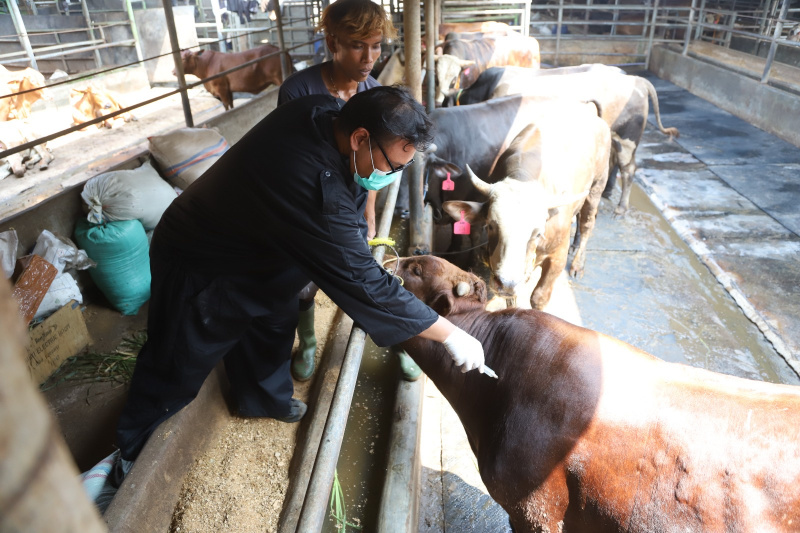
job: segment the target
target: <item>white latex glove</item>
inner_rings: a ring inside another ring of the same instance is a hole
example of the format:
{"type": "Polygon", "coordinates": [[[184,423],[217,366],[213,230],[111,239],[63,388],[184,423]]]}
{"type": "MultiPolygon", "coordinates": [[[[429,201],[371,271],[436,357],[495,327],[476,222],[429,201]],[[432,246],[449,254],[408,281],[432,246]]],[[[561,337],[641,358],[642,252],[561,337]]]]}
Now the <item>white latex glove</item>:
{"type": "Polygon", "coordinates": [[[471,336],[459,328],[456,328],[443,343],[443,344],[451,356],[456,366],[461,368],[462,373],[479,368],[481,372],[496,378],[493,371],[484,365],[484,351],[480,341],[471,336]]]}

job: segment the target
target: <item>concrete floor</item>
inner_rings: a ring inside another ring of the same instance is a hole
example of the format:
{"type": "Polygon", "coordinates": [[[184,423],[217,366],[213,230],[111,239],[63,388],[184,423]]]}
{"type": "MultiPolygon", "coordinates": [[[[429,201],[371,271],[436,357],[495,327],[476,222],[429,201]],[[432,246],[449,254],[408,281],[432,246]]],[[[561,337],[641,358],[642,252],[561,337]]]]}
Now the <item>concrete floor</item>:
{"type": "MultiPolygon", "coordinates": [[[[682,137],[673,141],[649,127],[637,153],[639,184],[632,197],[632,209],[624,219],[611,216],[615,202],[603,201],[595,232],[589,242],[585,277],[571,281],[563,274],[547,310],[575,323],[612,335],[663,359],[747,378],[798,385],[800,380],[790,364],[796,365],[800,344],[800,227],[796,207],[800,189],[800,149],[793,147],[669,83],[651,77],[659,93],[663,125],[679,127],[682,137]]],[[[423,471],[419,532],[449,532],[510,532],[506,514],[489,496],[478,475],[477,465],[457,416],[431,383],[426,382],[421,446],[423,471]]]]}

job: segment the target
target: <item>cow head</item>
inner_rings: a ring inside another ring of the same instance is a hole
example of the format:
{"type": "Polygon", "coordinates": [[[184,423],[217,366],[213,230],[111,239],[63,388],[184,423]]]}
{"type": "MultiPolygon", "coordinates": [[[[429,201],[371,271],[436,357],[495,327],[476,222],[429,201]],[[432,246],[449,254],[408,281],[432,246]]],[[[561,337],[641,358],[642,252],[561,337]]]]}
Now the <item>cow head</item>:
{"type": "Polygon", "coordinates": [[[394,274],[403,280],[403,286],[442,316],[447,316],[451,314],[467,310],[484,307],[486,300],[486,284],[475,275],[464,271],[444,259],[429,255],[404,258],[400,258],[394,274]]]}
{"type": "MultiPolygon", "coordinates": [[[[183,50],[181,53],[181,60],[184,74],[195,74],[197,67],[197,57],[202,51],[198,52],[194,52],[190,50],[183,50]]],[[[173,68],[172,74],[177,76],[177,72],[173,68]]]]}
{"type": "Polygon", "coordinates": [[[585,197],[585,192],[574,195],[554,196],[546,191],[539,181],[520,181],[510,176],[492,185],[481,180],[467,165],[467,172],[474,187],[489,199],[485,202],[452,201],[443,203],[443,209],[455,220],[460,220],[463,211],[465,220],[475,225],[485,225],[488,236],[489,265],[492,272],[493,289],[500,297],[515,298],[530,281],[537,262],[537,255],[546,245],[546,232],[548,221],[557,214],[562,206],[571,206],[577,201],[585,197]]]}
{"type": "Polygon", "coordinates": [[[437,86],[435,100],[438,105],[442,104],[446,95],[454,93],[458,91],[459,87],[451,87],[461,75],[463,69],[468,68],[475,64],[475,61],[469,60],[464,60],[449,54],[444,54],[436,57],[436,80],[437,86]]]}

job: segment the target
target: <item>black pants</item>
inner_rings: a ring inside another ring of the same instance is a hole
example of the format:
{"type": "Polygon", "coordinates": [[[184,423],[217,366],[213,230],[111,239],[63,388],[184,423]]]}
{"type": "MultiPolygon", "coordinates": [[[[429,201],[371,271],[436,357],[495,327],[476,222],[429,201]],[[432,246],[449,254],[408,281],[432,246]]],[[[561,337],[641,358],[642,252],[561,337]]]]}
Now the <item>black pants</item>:
{"type": "Polygon", "coordinates": [[[128,399],[118,424],[117,437],[122,457],[133,461],[158,425],[194,399],[203,383],[220,359],[224,360],[237,413],[243,416],[261,416],[280,417],[288,414],[293,390],[290,368],[291,349],[298,320],[298,291],[309,282],[299,271],[289,270],[269,280],[246,276],[213,276],[188,271],[153,248],[151,252],[151,295],[148,320],[148,338],[137,359],[128,399]]]}

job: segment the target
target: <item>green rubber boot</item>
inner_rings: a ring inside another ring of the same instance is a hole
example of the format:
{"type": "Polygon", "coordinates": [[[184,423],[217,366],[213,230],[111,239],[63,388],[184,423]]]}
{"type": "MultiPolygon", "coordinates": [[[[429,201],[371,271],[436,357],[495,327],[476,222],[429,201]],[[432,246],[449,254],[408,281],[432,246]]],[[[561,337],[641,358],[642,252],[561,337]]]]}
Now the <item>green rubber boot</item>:
{"type": "Polygon", "coordinates": [[[397,354],[404,380],[412,382],[417,380],[421,376],[422,372],[418,365],[414,361],[405,351],[399,348],[395,348],[395,353],[397,354]]]}
{"type": "Polygon", "coordinates": [[[315,357],[317,345],[317,341],[315,336],[314,319],[314,305],[306,311],[300,311],[297,332],[299,339],[299,346],[293,357],[291,365],[291,372],[294,379],[301,382],[309,380],[313,373],[315,366],[315,357]]]}

